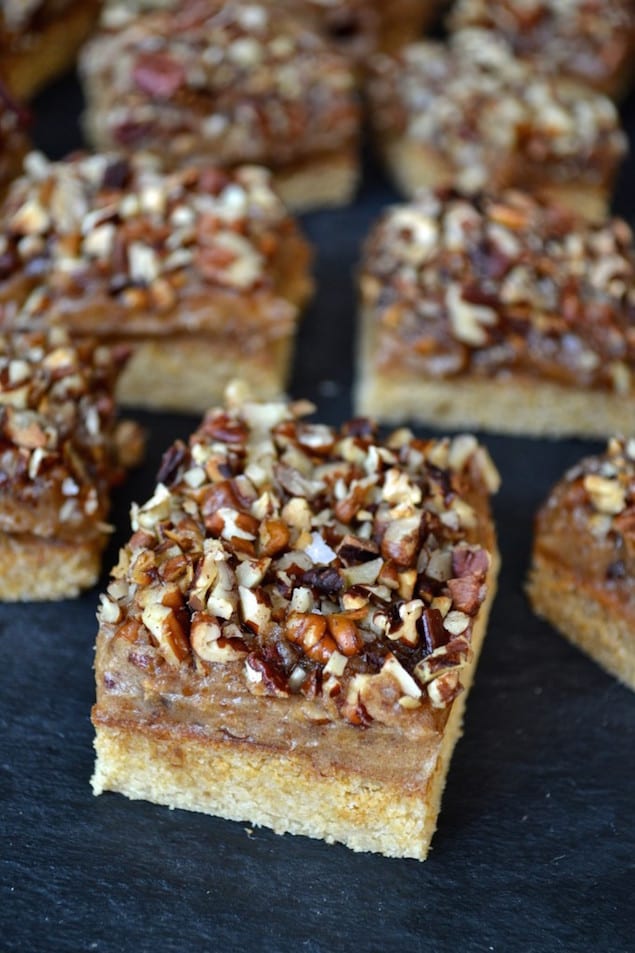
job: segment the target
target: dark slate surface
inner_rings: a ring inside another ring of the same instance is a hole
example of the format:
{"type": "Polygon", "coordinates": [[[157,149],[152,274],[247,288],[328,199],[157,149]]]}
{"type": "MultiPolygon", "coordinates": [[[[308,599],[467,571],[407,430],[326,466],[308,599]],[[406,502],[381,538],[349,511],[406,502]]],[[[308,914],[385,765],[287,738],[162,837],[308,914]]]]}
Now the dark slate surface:
{"type": "MultiPolygon", "coordinates": [[[[573,441],[560,443],[486,436],[486,440],[502,472],[504,483],[496,504],[504,564],[488,637],[467,710],[466,727],[451,767],[433,851],[425,864],[352,853],[343,848],[152,805],[109,794],[96,799],[91,795],[92,739],[89,712],[93,697],[92,655],[98,589],[73,602],[0,607],[0,949],[2,953],[258,951],[320,953],[339,951],[437,951],[549,953],[587,951],[622,953],[635,950],[635,697],[531,615],[521,587],[527,567],[533,511],[566,466],[600,445],[573,441]]],[[[292,391],[315,400],[324,419],[336,423],[349,413],[354,309],[351,275],[361,237],[381,206],[395,196],[371,166],[354,208],[308,216],[305,228],[318,247],[319,294],[302,327],[292,391]]],[[[126,535],[128,505],[149,495],[161,452],[171,440],[192,430],[196,419],[145,414],[141,417],[151,434],[148,463],[118,495],[114,516],[118,531],[104,562],[107,568],[126,535]]],[[[75,84],[67,80],[36,102],[38,142],[56,156],[81,142],[76,122],[80,101],[75,84]]],[[[635,218],[632,164],[622,177],[616,207],[629,218],[635,218]]],[[[625,107],[626,120],[635,131],[635,102],[625,107]]]]}

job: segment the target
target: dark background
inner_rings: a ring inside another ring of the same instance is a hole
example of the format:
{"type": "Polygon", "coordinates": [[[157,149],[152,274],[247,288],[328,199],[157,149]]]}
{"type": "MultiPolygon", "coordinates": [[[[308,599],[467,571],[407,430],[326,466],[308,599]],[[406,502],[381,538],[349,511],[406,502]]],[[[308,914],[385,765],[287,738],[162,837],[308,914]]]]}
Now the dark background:
{"type": "MultiPolygon", "coordinates": [[[[128,532],[128,505],[149,497],[161,454],[171,441],[192,431],[197,418],[138,414],[151,435],[147,462],[118,494],[113,519],[118,529],[105,558],[101,586],[70,603],[0,606],[0,952],[5,953],[251,951],[316,953],[336,951],[521,951],[525,953],[635,950],[635,697],[532,615],[523,592],[535,508],[566,467],[600,443],[484,437],[502,473],[504,485],[495,503],[503,560],[499,591],[474,688],[467,707],[465,731],[453,758],[433,848],[426,863],[355,854],[341,847],[166,808],[109,794],[94,799],[89,784],[93,760],[90,709],[94,696],[92,662],[98,594],[128,532]]],[[[357,202],[350,208],[306,216],[303,225],[317,247],[318,294],[301,327],[291,392],[316,401],[322,419],[336,424],[350,414],[354,318],[353,270],[363,236],[383,205],[397,197],[367,156],[365,177],[357,202]]],[[[78,87],[72,78],[55,85],[35,103],[35,140],[56,157],[80,144],[78,87]]],[[[633,161],[622,174],[615,208],[634,222],[633,161]]],[[[635,101],[624,106],[624,121],[635,133],[635,101]]]]}

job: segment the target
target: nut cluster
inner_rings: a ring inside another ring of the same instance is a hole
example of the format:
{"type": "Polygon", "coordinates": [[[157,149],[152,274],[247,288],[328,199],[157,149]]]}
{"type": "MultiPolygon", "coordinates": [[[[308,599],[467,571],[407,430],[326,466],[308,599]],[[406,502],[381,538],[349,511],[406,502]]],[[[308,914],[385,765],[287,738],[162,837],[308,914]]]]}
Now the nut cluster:
{"type": "Polygon", "coordinates": [[[543,64],[557,73],[577,76],[593,85],[603,86],[610,82],[614,72],[624,66],[635,45],[635,8],[630,0],[556,0],[532,0],[528,3],[515,0],[458,0],[450,17],[451,29],[461,29],[471,27],[494,29],[502,34],[519,56],[538,56],[543,64]]]}
{"type": "Polygon", "coordinates": [[[116,353],[88,342],[75,346],[60,329],[46,335],[38,333],[16,334],[0,338],[0,492],[3,502],[0,512],[0,529],[4,532],[30,532],[45,536],[105,531],[101,523],[107,512],[109,489],[122,475],[118,457],[113,390],[116,378],[126,358],[125,352],[116,353]]]}
{"type": "Polygon", "coordinates": [[[498,179],[505,185],[519,155],[529,171],[535,165],[553,165],[558,175],[600,185],[611,175],[627,147],[614,104],[608,98],[589,89],[566,82],[515,57],[504,39],[490,30],[467,29],[452,35],[449,46],[433,41],[410,44],[395,56],[378,55],[374,60],[370,88],[374,111],[373,119],[380,135],[405,135],[439,153],[454,167],[457,187],[469,191],[480,190],[498,179]]]}
{"type": "Polygon", "coordinates": [[[179,441],[166,453],[153,497],[132,511],[133,535],[123,551],[100,609],[102,634],[131,643],[129,658],[133,664],[181,667],[201,678],[217,663],[237,665],[250,692],[282,698],[297,694],[320,701],[328,718],[344,718],[356,726],[389,719],[426,702],[443,709],[460,690],[459,670],[469,657],[472,628],[485,596],[490,557],[484,545],[488,494],[498,486],[498,476],[485,450],[470,435],[438,441],[416,439],[403,429],[382,443],[367,419],[352,420],[339,430],[301,420],[308,407],[283,403],[255,404],[234,391],[226,409],[211,410],[187,446],[179,441]]]}
{"type": "Polygon", "coordinates": [[[603,456],[587,458],[567,473],[565,483],[569,490],[573,489],[577,504],[582,502],[588,511],[589,525],[594,536],[604,538],[610,534],[620,537],[629,537],[635,547],[635,439],[614,438],[609,441],[606,452],[603,456]]]}
{"type": "MultiPolygon", "coordinates": [[[[189,327],[211,319],[203,309],[181,309],[193,295],[211,289],[240,294],[276,291],[281,245],[291,237],[301,243],[295,224],[272,189],[268,171],[249,165],[230,172],[208,167],[199,170],[186,168],[168,175],[159,173],[146,156],[131,161],[103,153],[51,164],[38,153],[30,153],[25,162],[25,175],[15,183],[3,208],[0,241],[0,323],[6,326],[38,326],[38,322],[55,320],[55,304],[64,302],[63,322],[74,321],[78,314],[86,328],[91,322],[97,332],[112,323],[113,304],[124,312],[124,332],[169,324],[189,327]],[[141,326],[132,324],[138,315],[141,326]]],[[[278,317],[292,324],[293,308],[278,317]]]]}
{"type": "Polygon", "coordinates": [[[635,255],[630,227],[618,218],[594,226],[579,220],[566,211],[515,192],[467,197],[454,192],[421,192],[416,202],[392,208],[384,215],[367,242],[361,280],[363,303],[373,312],[382,337],[381,360],[402,360],[405,348],[410,362],[432,376],[446,377],[467,372],[489,376],[514,369],[568,384],[611,389],[618,393],[630,393],[635,362],[635,255]]]}
{"type": "Polygon", "coordinates": [[[97,142],[103,146],[133,151],[142,148],[155,153],[166,166],[175,166],[189,158],[201,159],[213,155],[219,163],[262,162],[274,168],[309,156],[355,144],[359,122],[352,67],[310,25],[266,3],[228,2],[196,3],[143,15],[121,29],[103,33],[89,44],[82,59],[82,69],[97,117],[92,131],[97,142]]]}

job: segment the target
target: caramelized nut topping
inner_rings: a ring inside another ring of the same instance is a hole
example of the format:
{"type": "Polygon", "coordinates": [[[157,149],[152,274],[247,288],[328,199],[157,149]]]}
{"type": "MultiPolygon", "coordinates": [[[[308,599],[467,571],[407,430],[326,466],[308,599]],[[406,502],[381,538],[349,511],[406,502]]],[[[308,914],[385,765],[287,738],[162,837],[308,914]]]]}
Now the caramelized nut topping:
{"type": "MultiPolygon", "coordinates": [[[[129,162],[113,155],[90,155],[51,164],[37,152],[26,157],[24,177],[16,181],[0,213],[3,226],[0,253],[0,326],[34,328],[59,323],[79,333],[136,335],[180,329],[214,330],[220,319],[208,301],[210,288],[229,295],[277,295],[279,304],[270,310],[273,336],[291,331],[298,307],[282,298],[280,288],[287,242],[292,241],[300,257],[307,253],[296,226],[270,184],[270,173],[254,166],[243,166],[230,173],[208,167],[198,170],[189,167],[165,176],[143,155],[129,162]]],[[[242,308],[240,321],[252,323],[243,332],[263,335],[261,310],[242,308]]],[[[224,322],[222,332],[232,333],[224,322]]]]}
{"type": "Polygon", "coordinates": [[[156,651],[169,671],[185,666],[203,675],[214,664],[235,664],[249,691],[283,698],[295,694],[322,700],[327,718],[342,717],[357,725],[367,725],[376,717],[386,718],[386,698],[391,698],[402,717],[429,698],[436,708],[450,702],[459,684],[431,689],[432,683],[468,658],[473,621],[485,597],[489,554],[477,541],[474,518],[465,522],[457,505],[467,495],[485,511],[492,465],[475,440],[465,437],[439,441],[421,440],[404,431],[384,445],[369,422],[357,421],[338,430],[308,425],[300,419],[307,405],[253,403],[233,390],[226,409],[211,409],[186,446],[180,443],[166,454],[154,496],[131,512],[134,535],[123,551],[100,616],[102,627],[129,642],[133,630],[134,652],[144,645],[156,651]],[[361,505],[343,515],[337,505],[363,485],[361,505]]]}
{"type": "Polygon", "coordinates": [[[527,187],[544,185],[548,168],[557,180],[601,184],[611,180],[628,145],[614,105],[608,98],[585,87],[562,81],[535,63],[527,64],[515,56],[503,37],[489,30],[463,29],[451,37],[449,45],[431,41],[409,44],[394,56],[377,55],[372,62],[370,92],[374,110],[373,120],[380,137],[405,136],[438,152],[451,171],[453,184],[468,192],[522,184],[527,187]]]}
{"type": "Polygon", "coordinates": [[[0,528],[4,532],[25,532],[61,538],[98,534],[109,531],[103,522],[107,514],[110,487],[122,477],[120,451],[125,456],[131,442],[139,445],[139,430],[128,422],[118,435],[112,394],[116,378],[127,357],[123,352],[115,353],[89,342],[73,346],[64,332],[57,330],[47,335],[37,333],[0,336],[0,528]]]}
{"type": "Polygon", "coordinates": [[[113,33],[104,32],[87,45],[82,60],[82,70],[93,105],[92,135],[100,147],[132,152],[141,149],[152,153],[165,167],[176,168],[185,160],[214,161],[225,166],[247,161],[262,163],[273,168],[354,145],[358,134],[359,111],[354,92],[354,72],[347,58],[336,51],[304,18],[291,16],[277,4],[217,0],[141,15],[113,33]]]}
{"type": "Polygon", "coordinates": [[[503,35],[519,56],[532,60],[539,59],[542,68],[550,68],[559,75],[570,75],[601,89],[617,91],[619,80],[635,45],[635,8],[630,0],[534,0],[528,3],[516,0],[458,0],[452,11],[449,24],[453,30],[471,27],[491,29],[503,35]]]}
{"type": "Polygon", "coordinates": [[[483,194],[469,198],[453,191],[422,191],[415,202],[394,207],[383,215],[367,242],[361,280],[362,303],[374,314],[381,340],[375,351],[381,364],[402,361],[406,343],[408,364],[434,377],[450,377],[466,373],[489,377],[515,370],[570,385],[630,393],[635,365],[635,254],[631,230],[625,222],[616,218],[594,226],[577,219],[569,212],[512,190],[493,197],[483,194]]]}

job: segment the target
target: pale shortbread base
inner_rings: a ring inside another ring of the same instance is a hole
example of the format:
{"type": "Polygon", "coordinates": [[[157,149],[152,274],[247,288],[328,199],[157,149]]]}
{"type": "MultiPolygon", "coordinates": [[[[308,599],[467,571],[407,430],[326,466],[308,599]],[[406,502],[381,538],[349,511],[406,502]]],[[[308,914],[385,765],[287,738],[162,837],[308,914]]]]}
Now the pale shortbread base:
{"type": "MultiPolygon", "coordinates": [[[[389,173],[397,189],[406,197],[413,198],[419,188],[456,187],[456,172],[443,156],[435,151],[407,137],[392,139],[387,138],[379,144],[389,173]]],[[[544,185],[532,184],[530,191],[550,201],[554,201],[590,221],[601,220],[609,213],[610,188],[587,184],[551,183],[546,178],[544,185]]],[[[489,189],[498,189],[508,187],[521,187],[524,183],[516,181],[492,182],[486,184],[489,189]]]]}
{"type": "Polygon", "coordinates": [[[0,53],[0,75],[11,91],[20,99],[29,99],[50,82],[73,67],[78,50],[91,31],[97,20],[101,6],[100,0],[76,0],[69,10],[62,12],[39,32],[32,35],[28,49],[12,53],[5,51],[0,53]]]}
{"type": "Polygon", "coordinates": [[[95,744],[97,758],[92,784],[95,795],[111,789],[127,796],[271,828],[278,833],[301,834],[331,842],[341,842],[354,851],[372,851],[395,857],[426,858],[436,824],[450,760],[461,731],[466,698],[472,682],[494,596],[499,563],[498,554],[493,554],[488,581],[488,594],[475,623],[472,640],[473,660],[462,671],[463,693],[456,698],[438,746],[434,767],[424,781],[409,788],[373,777],[372,764],[359,764],[359,771],[333,771],[327,775],[317,770],[308,756],[295,748],[281,753],[242,740],[208,740],[175,724],[154,729],[123,720],[117,725],[97,724],[95,744]]]}
{"type": "Polygon", "coordinates": [[[101,555],[107,537],[96,538],[89,542],[65,542],[19,534],[13,535],[0,533],[0,601],[50,601],[76,597],[82,591],[95,585],[99,576],[101,565],[101,555]]]}
{"type": "Polygon", "coordinates": [[[274,172],[274,186],[289,209],[297,213],[304,212],[319,208],[344,206],[351,203],[355,195],[359,181],[359,160],[353,152],[344,152],[310,160],[300,166],[286,170],[282,169],[274,172]]]}
{"type": "Polygon", "coordinates": [[[229,348],[211,338],[194,335],[190,337],[148,339],[135,343],[133,353],[118,381],[116,395],[120,404],[151,409],[197,414],[205,412],[210,406],[222,402],[225,388],[231,380],[239,378],[248,381],[255,398],[269,398],[278,396],[284,392],[288,375],[292,344],[290,337],[267,344],[265,352],[243,353],[236,347],[229,348]]]}
{"type": "Polygon", "coordinates": [[[528,579],[527,590],[534,611],[549,622],[572,643],[592,658],[603,668],[635,691],[635,633],[629,620],[617,612],[612,612],[607,603],[600,603],[584,586],[580,579],[566,569],[540,557],[536,557],[528,579]]]}
{"type": "Polygon", "coordinates": [[[461,377],[450,380],[424,379],[411,374],[389,375],[365,369],[360,377],[355,395],[355,414],[374,417],[384,423],[397,423],[410,420],[442,429],[484,430],[498,433],[553,437],[575,436],[604,438],[613,433],[630,433],[633,428],[635,405],[633,398],[600,391],[579,391],[536,379],[494,380],[461,377]]]}

